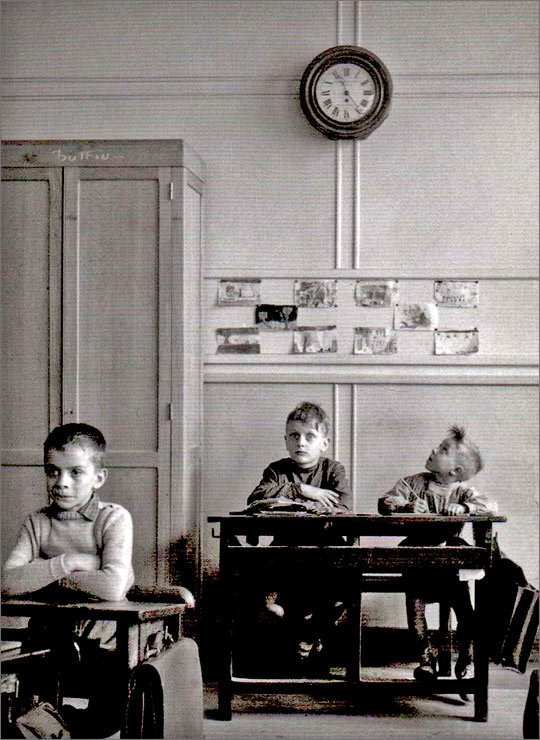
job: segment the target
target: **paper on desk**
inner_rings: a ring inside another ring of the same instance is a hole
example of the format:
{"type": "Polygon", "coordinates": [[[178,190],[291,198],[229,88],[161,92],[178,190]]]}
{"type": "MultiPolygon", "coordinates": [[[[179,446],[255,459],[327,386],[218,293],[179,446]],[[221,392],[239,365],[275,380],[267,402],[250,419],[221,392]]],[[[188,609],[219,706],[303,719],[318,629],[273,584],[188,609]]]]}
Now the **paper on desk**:
{"type": "Polygon", "coordinates": [[[462,581],[474,580],[478,580],[482,579],[485,575],[485,569],[459,569],[459,580],[462,581]]]}

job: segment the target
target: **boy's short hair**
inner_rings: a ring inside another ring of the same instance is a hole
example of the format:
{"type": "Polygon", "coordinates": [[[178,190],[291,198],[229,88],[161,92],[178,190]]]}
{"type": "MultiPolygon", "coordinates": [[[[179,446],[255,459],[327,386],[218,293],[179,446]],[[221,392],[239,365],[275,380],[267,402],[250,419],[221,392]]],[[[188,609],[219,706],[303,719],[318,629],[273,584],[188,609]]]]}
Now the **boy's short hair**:
{"type": "Polygon", "coordinates": [[[309,402],[303,402],[293,409],[289,414],[285,423],[292,421],[299,421],[303,423],[311,423],[320,432],[328,437],[330,429],[330,424],[328,416],[322,407],[317,404],[309,402]]]}
{"type": "Polygon", "coordinates": [[[453,439],[458,449],[459,458],[459,462],[463,470],[461,480],[467,480],[482,470],[484,463],[480,452],[477,446],[466,433],[464,428],[459,426],[452,426],[448,431],[450,439],[453,439]]]}
{"type": "Polygon", "coordinates": [[[104,462],[104,457],[106,449],[106,442],[102,433],[96,428],[90,425],[83,423],[69,423],[58,426],[51,431],[44,442],[44,455],[45,461],[50,450],[64,450],[69,444],[77,444],[86,448],[90,451],[96,465],[102,467],[104,462]]]}

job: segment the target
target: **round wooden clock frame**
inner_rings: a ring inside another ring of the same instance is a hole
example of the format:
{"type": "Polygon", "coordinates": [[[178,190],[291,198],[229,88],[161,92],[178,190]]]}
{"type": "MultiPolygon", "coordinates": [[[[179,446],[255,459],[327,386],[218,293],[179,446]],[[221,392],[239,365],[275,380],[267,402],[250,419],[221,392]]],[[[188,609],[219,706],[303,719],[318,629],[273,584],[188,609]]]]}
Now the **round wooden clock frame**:
{"type": "Polygon", "coordinates": [[[390,74],[386,66],[373,52],[361,47],[349,45],[342,45],[325,50],[311,61],[303,73],[299,91],[301,107],[307,119],[317,130],[330,139],[366,139],[389,115],[392,93],[392,82],[390,74]],[[366,115],[357,120],[338,120],[328,115],[316,94],[318,82],[323,74],[336,65],[351,64],[364,69],[373,84],[374,100],[366,115]]]}

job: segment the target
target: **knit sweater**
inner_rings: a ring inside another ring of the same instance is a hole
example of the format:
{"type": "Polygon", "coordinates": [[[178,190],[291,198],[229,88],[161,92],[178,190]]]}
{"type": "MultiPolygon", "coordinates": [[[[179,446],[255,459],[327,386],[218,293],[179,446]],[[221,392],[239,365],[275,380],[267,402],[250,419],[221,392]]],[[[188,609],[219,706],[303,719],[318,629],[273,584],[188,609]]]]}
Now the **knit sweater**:
{"type": "Polygon", "coordinates": [[[473,487],[461,482],[450,484],[439,483],[431,472],[422,472],[415,475],[408,476],[399,480],[390,491],[380,498],[378,502],[379,513],[384,514],[395,512],[412,512],[414,508],[414,502],[416,498],[423,499],[428,503],[429,513],[440,514],[445,514],[449,505],[454,503],[463,505],[467,515],[495,515],[498,510],[497,504],[485,495],[480,493],[473,487]]]}
{"type": "Polygon", "coordinates": [[[22,526],[16,544],[3,567],[2,576],[2,593],[11,596],[35,592],[57,581],[64,589],[111,601],[122,600],[135,580],[131,563],[133,532],[132,519],[128,511],[118,504],[99,501],[95,493],[89,502],[79,511],[64,511],[52,504],[28,516],[22,526]],[[80,553],[96,557],[96,570],[68,572],[65,561],[66,554],[80,553]]]}

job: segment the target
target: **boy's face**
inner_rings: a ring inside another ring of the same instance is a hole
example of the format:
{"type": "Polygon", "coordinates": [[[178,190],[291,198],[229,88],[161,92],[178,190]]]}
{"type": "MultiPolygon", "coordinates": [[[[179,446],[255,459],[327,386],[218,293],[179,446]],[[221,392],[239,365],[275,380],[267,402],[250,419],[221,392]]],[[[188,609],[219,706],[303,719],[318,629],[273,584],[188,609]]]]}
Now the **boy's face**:
{"type": "Polygon", "coordinates": [[[460,466],[459,459],[459,450],[454,439],[448,438],[443,440],[437,448],[433,449],[425,464],[427,470],[434,473],[444,480],[447,481],[456,479],[455,470],[460,466]]]}
{"type": "Polygon", "coordinates": [[[93,455],[86,447],[76,444],[66,446],[65,450],[49,450],[44,466],[49,496],[61,509],[77,511],[87,503],[91,497],[94,490],[99,489],[105,481],[107,476],[107,470],[96,465],[93,455]]]}
{"type": "Polygon", "coordinates": [[[325,452],[329,444],[329,438],[311,424],[296,420],[287,422],[286,429],[285,440],[287,450],[292,460],[301,468],[310,468],[316,465],[324,451],[325,452]]]}

